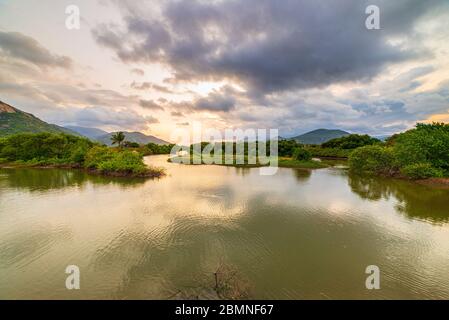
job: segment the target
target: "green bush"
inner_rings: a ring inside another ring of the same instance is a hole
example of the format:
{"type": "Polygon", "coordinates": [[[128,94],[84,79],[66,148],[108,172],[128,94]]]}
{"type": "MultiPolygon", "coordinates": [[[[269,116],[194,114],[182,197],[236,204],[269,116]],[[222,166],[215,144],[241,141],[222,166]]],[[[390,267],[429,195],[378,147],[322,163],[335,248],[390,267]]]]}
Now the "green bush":
{"type": "Polygon", "coordinates": [[[405,166],[413,164],[428,163],[433,167],[447,171],[449,168],[449,124],[437,123],[431,124],[417,124],[416,128],[397,135],[392,143],[397,155],[398,160],[402,166],[405,166]]]}
{"type": "Polygon", "coordinates": [[[394,152],[391,148],[382,147],[377,145],[367,146],[361,147],[353,151],[349,157],[349,165],[351,170],[358,172],[364,172],[381,174],[388,175],[393,175],[398,172],[398,168],[396,164],[394,152]]]}
{"type": "Polygon", "coordinates": [[[84,164],[85,167],[91,169],[97,169],[101,163],[105,162],[112,159],[114,157],[114,153],[117,152],[114,149],[103,146],[96,146],[92,148],[86,153],[84,164]]]}
{"type": "Polygon", "coordinates": [[[113,172],[126,173],[132,173],[136,175],[143,174],[149,170],[143,162],[142,158],[139,153],[134,152],[130,151],[124,151],[120,152],[113,153],[113,157],[105,161],[99,163],[97,168],[100,172],[109,173],[113,172]]]}
{"type": "Polygon", "coordinates": [[[148,143],[146,146],[147,151],[146,154],[153,155],[166,154],[170,154],[170,153],[172,149],[175,145],[174,144],[160,145],[153,143],[148,143]]]}
{"type": "Polygon", "coordinates": [[[138,175],[145,174],[150,169],[144,164],[142,155],[135,151],[121,150],[105,147],[98,146],[89,150],[86,155],[84,165],[86,168],[98,170],[100,172],[108,174],[114,173],[138,175]]]}
{"type": "Polygon", "coordinates": [[[302,148],[298,148],[294,149],[293,154],[293,159],[299,161],[306,161],[311,160],[312,156],[312,154],[307,150],[301,147],[302,148]]]}
{"type": "Polygon", "coordinates": [[[407,177],[413,179],[424,179],[434,177],[442,177],[444,172],[440,169],[435,168],[429,163],[417,163],[419,164],[415,164],[404,166],[406,167],[401,168],[401,173],[407,177]]]}
{"type": "Polygon", "coordinates": [[[399,173],[413,179],[422,179],[432,177],[441,177],[449,174],[449,124],[439,123],[431,124],[417,124],[415,129],[409,130],[403,133],[397,134],[388,139],[384,147],[378,145],[360,148],[353,151],[349,159],[350,168],[355,171],[364,171],[385,174],[391,174],[395,175],[399,173]]]}

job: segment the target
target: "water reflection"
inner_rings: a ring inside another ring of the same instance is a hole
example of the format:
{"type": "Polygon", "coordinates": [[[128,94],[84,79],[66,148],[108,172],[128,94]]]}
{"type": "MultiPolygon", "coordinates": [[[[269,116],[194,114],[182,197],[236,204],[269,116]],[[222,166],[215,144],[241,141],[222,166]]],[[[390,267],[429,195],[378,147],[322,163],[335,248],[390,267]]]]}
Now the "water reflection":
{"type": "Polygon", "coordinates": [[[127,178],[107,177],[97,175],[89,174],[82,170],[50,169],[0,169],[0,184],[6,187],[18,189],[25,189],[29,191],[44,191],[64,188],[69,187],[81,187],[87,183],[91,183],[95,185],[109,185],[107,184],[117,185],[123,187],[133,187],[143,184],[147,180],[137,178],[131,179],[127,178]]]}
{"type": "Polygon", "coordinates": [[[291,169],[298,182],[307,182],[310,178],[312,174],[312,170],[302,169],[291,169]]]}
{"type": "Polygon", "coordinates": [[[449,222],[449,190],[420,185],[413,182],[386,178],[349,174],[348,180],[351,190],[362,198],[370,200],[391,199],[397,200],[396,209],[411,218],[424,220],[435,223],[449,222]]]}

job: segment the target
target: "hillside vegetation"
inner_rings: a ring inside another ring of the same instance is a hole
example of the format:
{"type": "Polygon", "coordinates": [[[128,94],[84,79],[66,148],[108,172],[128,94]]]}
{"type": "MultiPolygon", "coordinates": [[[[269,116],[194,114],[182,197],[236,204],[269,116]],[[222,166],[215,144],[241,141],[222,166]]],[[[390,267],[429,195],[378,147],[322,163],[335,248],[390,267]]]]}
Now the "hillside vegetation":
{"type": "Polygon", "coordinates": [[[78,134],[68,129],[51,124],[47,123],[43,121],[31,114],[24,112],[9,105],[5,103],[0,101],[0,137],[5,136],[11,135],[19,133],[37,133],[41,132],[60,133],[66,133],[75,135],[79,135],[78,134]]]}

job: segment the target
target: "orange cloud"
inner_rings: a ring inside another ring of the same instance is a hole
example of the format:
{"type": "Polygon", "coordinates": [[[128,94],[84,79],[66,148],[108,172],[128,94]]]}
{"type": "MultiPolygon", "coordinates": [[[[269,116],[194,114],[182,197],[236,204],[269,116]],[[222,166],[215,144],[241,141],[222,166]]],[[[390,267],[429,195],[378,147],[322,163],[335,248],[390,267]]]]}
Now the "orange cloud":
{"type": "Polygon", "coordinates": [[[448,112],[443,114],[437,114],[431,115],[428,119],[424,120],[424,122],[429,123],[436,122],[440,122],[449,123],[449,109],[448,112]]]}

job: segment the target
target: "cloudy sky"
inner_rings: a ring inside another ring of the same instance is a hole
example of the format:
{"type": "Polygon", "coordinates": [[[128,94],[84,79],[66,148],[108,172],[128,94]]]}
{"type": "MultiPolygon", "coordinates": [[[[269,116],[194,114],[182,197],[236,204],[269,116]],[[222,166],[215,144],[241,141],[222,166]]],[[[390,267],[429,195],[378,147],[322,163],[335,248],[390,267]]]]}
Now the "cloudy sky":
{"type": "Polygon", "coordinates": [[[338,128],[358,133],[389,134],[410,128],[418,121],[449,121],[449,0],[220,0],[215,1],[185,0],[134,1],[114,0],[54,1],[0,0],[0,99],[51,123],[92,127],[108,130],[137,130],[169,139],[174,129],[188,126],[195,121],[201,121],[203,126],[217,128],[277,128],[282,136],[290,136],[318,128],[338,128]],[[66,29],[66,5],[78,5],[81,15],[80,30],[66,29]],[[380,30],[368,30],[365,26],[367,5],[377,5],[380,9],[380,30]]]}

